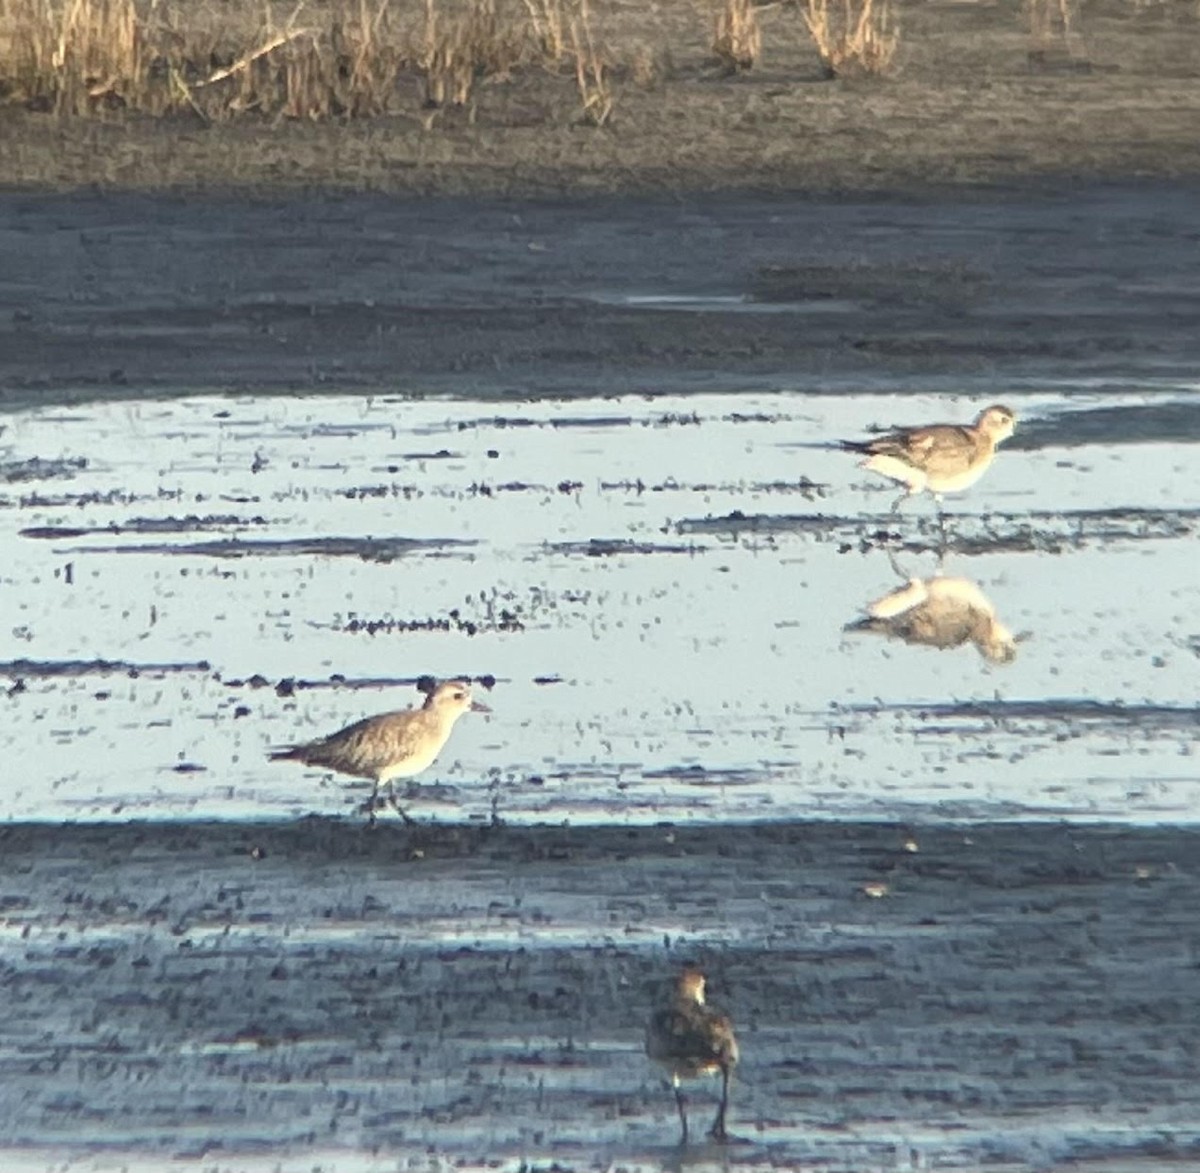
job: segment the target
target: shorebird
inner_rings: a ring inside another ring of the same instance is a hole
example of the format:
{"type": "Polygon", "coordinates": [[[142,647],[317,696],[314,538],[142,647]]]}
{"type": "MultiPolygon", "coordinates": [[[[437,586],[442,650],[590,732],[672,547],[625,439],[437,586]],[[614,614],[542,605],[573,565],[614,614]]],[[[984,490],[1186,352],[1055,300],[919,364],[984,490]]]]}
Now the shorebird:
{"type": "Polygon", "coordinates": [[[859,466],[905,485],[905,490],[892,505],[893,514],[907,497],[928,491],[934,496],[940,514],[943,493],[961,491],[973,485],[992,463],[998,445],[1013,434],[1016,418],[1013,410],[1001,405],[993,405],[982,411],[971,426],[940,424],[899,430],[864,441],[842,441],[842,448],[866,455],[859,466]]]}
{"type": "Polygon", "coordinates": [[[654,1012],[648,1024],[645,1045],[647,1056],[666,1067],[673,1086],[682,1129],[681,1144],[687,1144],[688,1130],[685,1099],[680,1086],[682,1080],[693,1079],[720,1072],[722,1083],[720,1106],[708,1136],[721,1142],[728,1139],[725,1122],[731,1072],[740,1057],[731,1019],[705,1004],[705,977],[698,969],[686,968],[678,975],[666,1004],[654,1012]]]}
{"type": "Polygon", "coordinates": [[[373,821],[381,787],[387,787],[391,804],[408,824],[414,822],[396,800],[393,785],[395,779],[414,776],[431,765],[446,743],[457,720],[467,711],[491,712],[486,706],[473,701],[468,681],[452,680],[441,683],[429,692],[421,708],[389,712],[364,719],[324,738],[275,751],[270,754],[271,761],[291,760],[371,780],[375,787],[365,806],[373,821]]]}
{"type": "Polygon", "coordinates": [[[847,625],[846,632],[870,631],[901,639],[906,643],[944,649],[972,643],[984,658],[993,663],[1008,664],[1016,657],[1017,637],[997,618],[993,604],[970,579],[937,575],[926,579],[910,578],[907,583],[867,605],[867,617],[847,625]]]}

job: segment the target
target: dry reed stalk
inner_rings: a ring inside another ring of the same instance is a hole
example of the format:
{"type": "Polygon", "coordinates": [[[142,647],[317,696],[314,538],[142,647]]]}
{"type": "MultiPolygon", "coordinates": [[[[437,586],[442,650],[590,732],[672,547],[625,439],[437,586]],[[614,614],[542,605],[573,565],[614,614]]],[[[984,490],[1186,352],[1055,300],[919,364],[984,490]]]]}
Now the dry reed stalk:
{"type": "Polygon", "coordinates": [[[523,0],[528,16],[530,29],[539,56],[548,67],[555,69],[560,65],[567,51],[567,20],[564,10],[563,0],[523,0]]]}
{"type": "Polygon", "coordinates": [[[604,57],[595,47],[591,26],[590,11],[586,0],[580,0],[578,10],[569,20],[569,34],[575,65],[576,83],[582,107],[582,120],[598,128],[608,123],[614,106],[614,98],[604,57]]]}
{"type": "Polygon", "coordinates": [[[4,58],[0,58],[0,76],[21,99],[62,113],[85,114],[103,100],[124,105],[141,105],[150,63],[145,34],[132,0],[67,0],[66,4],[47,0],[7,0],[0,12],[7,35],[4,58]]]}
{"type": "Polygon", "coordinates": [[[438,6],[438,0],[425,0],[425,19],[422,40],[414,57],[423,82],[424,105],[428,107],[467,106],[471,100],[476,80],[484,76],[505,77],[520,57],[520,35],[517,27],[503,24],[496,13],[495,0],[470,0],[463,15],[447,20],[438,6]]]}
{"type": "Polygon", "coordinates": [[[762,40],[761,30],[752,0],[726,0],[716,14],[712,49],[728,73],[751,70],[761,56],[762,40]]]}
{"type": "Polygon", "coordinates": [[[1024,0],[1023,8],[1030,40],[1030,57],[1043,56],[1060,42],[1066,52],[1071,53],[1074,46],[1074,14],[1072,0],[1024,0]]]}
{"type": "Polygon", "coordinates": [[[469,55],[469,48],[462,22],[446,22],[437,6],[437,0],[425,0],[425,22],[422,46],[418,55],[418,65],[422,74],[424,105],[428,107],[441,107],[447,105],[465,106],[470,99],[474,81],[474,64],[469,55]]]}
{"type": "Polygon", "coordinates": [[[883,0],[877,8],[874,0],[843,0],[840,10],[835,0],[806,0],[804,18],[828,77],[862,74],[876,75],[884,73],[890,65],[899,41],[899,32],[893,27],[888,0],[883,0]]]}

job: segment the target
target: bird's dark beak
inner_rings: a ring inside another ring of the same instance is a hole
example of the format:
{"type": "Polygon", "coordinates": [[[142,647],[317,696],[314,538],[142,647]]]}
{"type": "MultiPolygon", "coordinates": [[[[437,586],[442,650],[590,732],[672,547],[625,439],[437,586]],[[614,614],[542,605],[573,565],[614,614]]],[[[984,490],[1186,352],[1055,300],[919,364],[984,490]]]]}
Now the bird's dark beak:
{"type": "Polygon", "coordinates": [[[475,712],[490,713],[493,711],[483,703],[477,701],[473,701],[470,706],[470,710],[475,712]]]}

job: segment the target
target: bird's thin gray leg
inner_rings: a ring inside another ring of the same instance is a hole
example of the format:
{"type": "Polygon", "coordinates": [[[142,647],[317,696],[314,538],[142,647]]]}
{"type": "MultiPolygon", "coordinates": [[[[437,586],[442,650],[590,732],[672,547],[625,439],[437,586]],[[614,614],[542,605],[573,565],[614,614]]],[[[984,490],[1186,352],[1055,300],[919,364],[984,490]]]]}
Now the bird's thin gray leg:
{"type": "Polygon", "coordinates": [[[688,1140],[688,1128],[686,1112],[686,1101],[677,1077],[673,1081],[673,1088],[681,1125],[681,1134],[680,1145],[686,1145],[688,1140]]]}
{"type": "Polygon", "coordinates": [[[374,827],[377,821],[376,812],[379,800],[379,784],[376,780],[371,794],[359,808],[359,813],[365,813],[368,818],[368,827],[374,827]]]}
{"type": "Polygon", "coordinates": [[[708,1135],[714,1140],[723,1142],[728,1139],[725,1121],[729,1093],[730,1073],[728,1066],[722,1066],[722,1087],[721,1098],[716,1117],[708,1135]]]}
{"type": "Polygon", "coordinates": [[[889,548],[888,553],[889,564],[897,576],[907,582],[912,577],[900,564],[893,549],[889,548]]]}
{"type": "Polygon", "coordinates": [[[911,495],[909,491],[905,489],[893,502],[889,512],[889,516],[898,515],[901,504],[911,495]]]}
{"type": "Polygon", "coordinates": [[[395,794],[393,781],[389,781],[387,785],[388,796],[387,801],[396,811],[401,817],[407,826],[411,826],[415,825],[415,821],[410,817],[400,804],[395,794]]]}

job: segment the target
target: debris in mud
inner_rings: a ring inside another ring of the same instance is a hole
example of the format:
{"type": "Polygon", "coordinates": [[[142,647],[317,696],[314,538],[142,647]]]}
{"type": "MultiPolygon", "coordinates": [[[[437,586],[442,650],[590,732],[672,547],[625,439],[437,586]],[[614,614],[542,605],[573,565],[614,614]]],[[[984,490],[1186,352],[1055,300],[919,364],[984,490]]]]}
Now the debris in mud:
{"type": "MultiPolygon", "coordinates": [[[[436,679],[426,674],[414,677],[387,677],[353,678],[335,673],[324,679],[284,677],[274,683],[257,673],[249,677],[220,680],[227,689],[254,689],[273,688],[278,696],[294,696],[297,692],[329,689],[336,690],[378,690],[394,688],[409,688],[428,693],[436,684],[436,679]]],[[[492,673],[473,676],[468,673],[450,674],[446,679],[468,680],[490,691],[496,686],[497,678],[492,673]]]]}
{"type": "Polygon", "coordinates": [[[562,554],[581,554],[591,557],[606,557],[625,554],[696,554],[704,552],[703,548],[690,544],[685,545],[636,541],[631,539],[599,539],[593,538],[586,541],[573,541],[553,543],[546,543],[543,547],[547,552],[562,554]]]}
{"type": "Polygon", "coordinates": [[[485,619],[475,620],[464,618],[459,609],[454,608],[444,618],[406,619],[389,618],[373,619],[352,618],[338,629],[349,634],[365,634],[371,636],[383,634],[400,634],[414,632],[452,631],[470,636],[491,632],[518,632],[526,630],[518,610],[501,608],[485,619]]]}
{"type": "Polygon", "coordinates": [[[635,421],[632,416],[620,416],[571,417],[542,420],[517,417],[494,417],[486,419],[459,421],[456,426],[458,431],[475,430],[483,428],[508,429],[549,428],[554,430],[580,428],[609,428],[632,427],[635,421]]]}
{"type": "Polygon", "coordinates": [[[806,477],[801,477],[795,481],[747,482],[702,482],[694,483],[680,482],[673,478],[649,485],[639,478],[634,480],[602,481],[600,487],[602,491],[632,492],[637,494],[671,492],[702,493],[798,493],[810,499],[823,498],[829,485],[813,481],[806,477]]]}
{"type": "Polygon", "coordinates": [[[359,486],[336,490],[337,495],[349,500],[386,499],[413,500],[424,496],[424,492],[413,485],[405,485],[388,484],[384,485],[359,486]]]}

